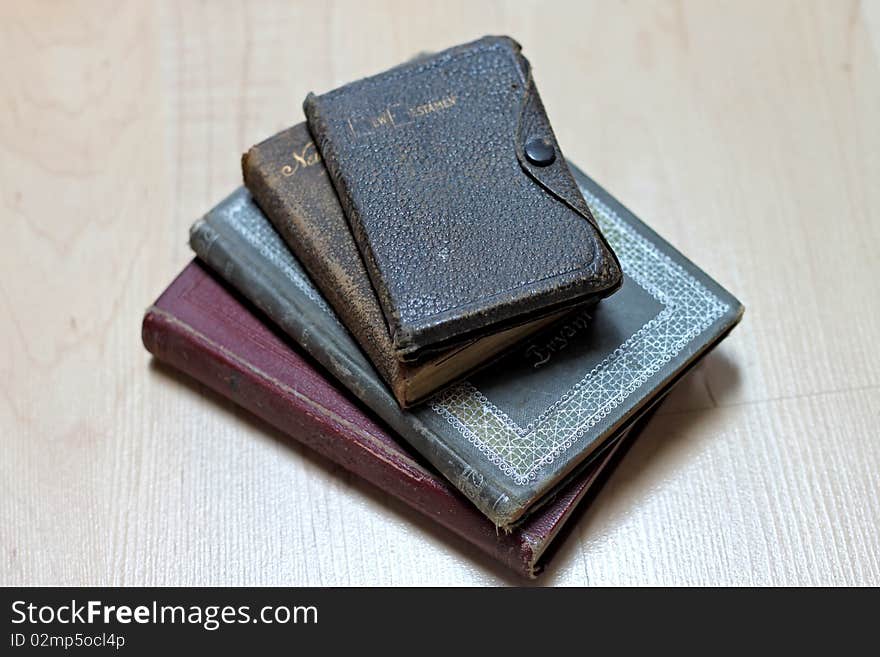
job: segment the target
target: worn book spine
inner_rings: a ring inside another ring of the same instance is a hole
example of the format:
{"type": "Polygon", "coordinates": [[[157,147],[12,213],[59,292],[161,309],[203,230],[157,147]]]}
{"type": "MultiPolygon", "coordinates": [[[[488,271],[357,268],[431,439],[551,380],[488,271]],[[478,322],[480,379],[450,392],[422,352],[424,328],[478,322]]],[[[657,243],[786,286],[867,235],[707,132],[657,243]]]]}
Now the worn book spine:
{"type": "Polygon", "coordinates": [[[290,248],[309,273],[312,280],[358,342],[402,406],[410,405],[406,395],[407,366],[401,363],[394,355],[384,318],[377,304],[367,297],[373,293],[356,245],[348,233],[346,220],[322,162],[305,124],[299,124],[252,148],[242,156],[242,171],[245,184],[254,199],[290,248]],[[346,227],[340,238],[339,222],[346,227]],[[350,243],[339,243],[347,237],[350,243]]]}
{"type": "Polygon", "coordinates": [[[367,415],[293,347],[266,325],[199,263],[193,261],[145,313],[142,328],[143,343],[156,358],[194,378],[300,442],[409,505],[521,575],[532,577],[544,566],[545,551],[588,491],[600,481],[600,475],[620,456],[622,440],[607,455],[558,494],[553,501],[510,532],[501,532],[443,479],[417,462],[393,437],[367,415]]]}

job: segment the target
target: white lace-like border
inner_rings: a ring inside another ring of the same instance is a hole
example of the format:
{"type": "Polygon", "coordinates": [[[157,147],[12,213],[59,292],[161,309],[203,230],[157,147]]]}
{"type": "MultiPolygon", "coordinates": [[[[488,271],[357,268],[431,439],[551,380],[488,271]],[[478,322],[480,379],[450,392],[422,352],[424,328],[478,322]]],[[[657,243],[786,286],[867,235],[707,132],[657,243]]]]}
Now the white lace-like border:
{"type": "Polygon", "coordinates": [[[534,480],[541,469],[575,444],[590,430],[630,396],[695,338],[730,309],[670,258],[634,230],[599,198],[582,188],[582,192],[603,232],[615,251],[627,276],[664,306],[663,310],[644,325],[526,427],[521,427],[468,381],[458,384],[434,398],[430,407],[520,486],[534,480]]]}
{"type": "Polygon", "coordinates": [[[246,196],[240,195],[233,200],[234,205],[229,209],[230,213],[236,215],[237,221],[246,225],[247,230],[237,232],[285,274],[301,291],[323,311],[335,318],[335,315],[327,303],[309,281],[304,278],[290,263],[291,254],[282,239],[269,224],[267,219],[263,219],[250,212],[243,212],[248,206],[249,202],[246,196]]]}

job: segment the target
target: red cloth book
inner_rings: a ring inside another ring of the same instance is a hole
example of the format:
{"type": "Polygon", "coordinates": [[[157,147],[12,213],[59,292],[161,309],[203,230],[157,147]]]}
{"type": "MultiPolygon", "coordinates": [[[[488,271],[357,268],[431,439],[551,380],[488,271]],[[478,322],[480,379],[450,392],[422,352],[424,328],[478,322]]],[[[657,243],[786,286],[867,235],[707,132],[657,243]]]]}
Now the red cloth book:
{"type": "Polygon", "coordinates": [[[247,302],[226,287],[196,260],[187,266],[144,315],[142,335],[145,346],[158,359],[182,371],[306,445],[426,515],[521,575],[533,576],[542,569],[545,551],[586,494],[601,480],[600,476],[622,451],[625,433],[546,503],[508,532],[501,532],[446,480],[408,451],[382,426],[287,338],[269,326],[247,302]]]}

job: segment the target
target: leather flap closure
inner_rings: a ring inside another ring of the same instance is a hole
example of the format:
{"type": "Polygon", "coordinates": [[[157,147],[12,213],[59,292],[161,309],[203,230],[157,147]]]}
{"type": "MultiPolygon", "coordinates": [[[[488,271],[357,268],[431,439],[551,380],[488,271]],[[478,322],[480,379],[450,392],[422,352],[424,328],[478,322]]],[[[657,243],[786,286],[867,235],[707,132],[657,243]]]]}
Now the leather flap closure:
{"type": "Polygon", "coordinates": [[[522,169],[536,182],[549,193],[594,225],[595,223],[588,207],[576,185],[559,147],[534,82],[531,67],[527,59],[517,52],[524,88],[521,108],[515,133],[517,156],[522,169]]]}

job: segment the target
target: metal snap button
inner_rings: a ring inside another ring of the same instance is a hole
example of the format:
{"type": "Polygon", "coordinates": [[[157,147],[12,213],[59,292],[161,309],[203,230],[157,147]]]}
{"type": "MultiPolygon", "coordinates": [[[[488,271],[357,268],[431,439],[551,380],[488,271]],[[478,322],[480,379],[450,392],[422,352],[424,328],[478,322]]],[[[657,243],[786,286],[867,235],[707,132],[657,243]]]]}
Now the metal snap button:
{"type": "Polygon", "coordinates": [[[527,159],[534,165],[543,167],[552,164],[555,160],[556,155],[553,146],[547,140],[541,139],[535,139],[530,141],[525,145],[524,152],[527,159]]]}

